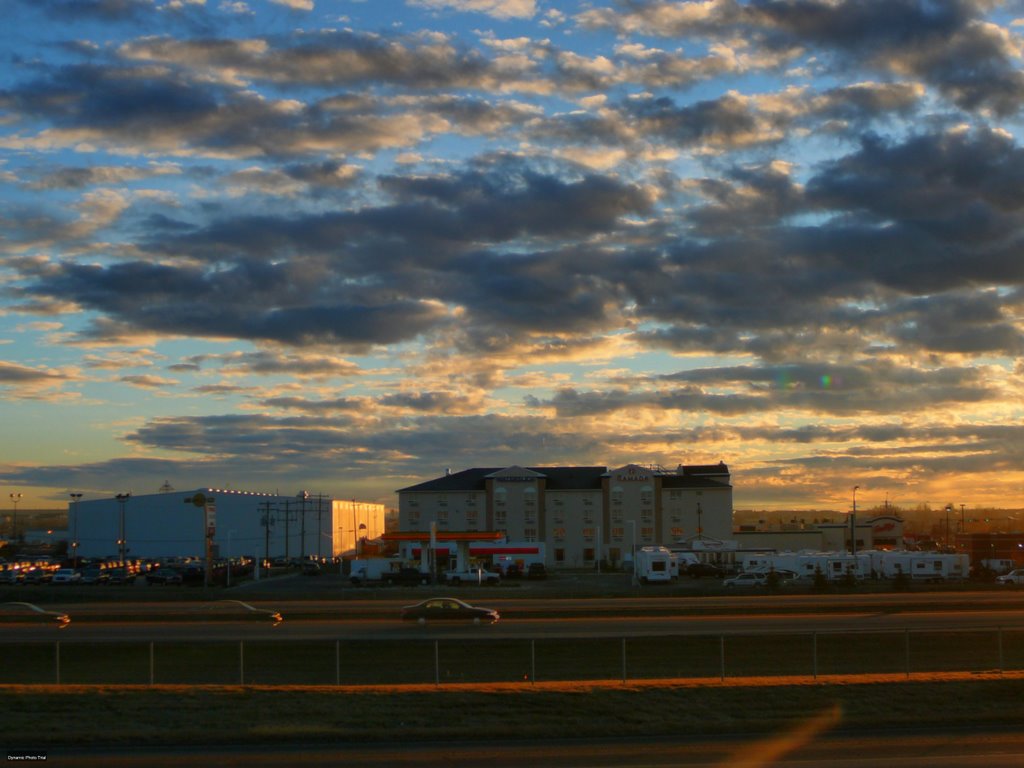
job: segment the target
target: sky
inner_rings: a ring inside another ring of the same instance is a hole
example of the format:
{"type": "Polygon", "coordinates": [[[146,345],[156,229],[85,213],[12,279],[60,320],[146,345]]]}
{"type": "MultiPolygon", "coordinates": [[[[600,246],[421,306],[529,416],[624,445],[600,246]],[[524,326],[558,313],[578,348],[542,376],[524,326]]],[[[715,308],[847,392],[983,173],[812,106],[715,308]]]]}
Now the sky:
{"type": "Polygon", "coordinates": [[[728,464],[737,508],[850,508],[856,485],[858,505],[1024,507],[1023,3],[994,0],[589,0],[6,0],[0,57],[0,508],[15,491],[24,507],[62,507],[72,490],[89,498],[204,486],[292,494],[301,490],[396,505],[395,489],[474,466],[728,464]]]}

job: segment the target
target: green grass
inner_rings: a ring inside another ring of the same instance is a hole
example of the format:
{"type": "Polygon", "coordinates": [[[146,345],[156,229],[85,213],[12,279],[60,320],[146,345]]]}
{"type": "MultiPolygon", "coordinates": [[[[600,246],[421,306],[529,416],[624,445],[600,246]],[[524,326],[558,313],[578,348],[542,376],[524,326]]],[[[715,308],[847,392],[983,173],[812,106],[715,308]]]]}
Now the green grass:
{"type": "Polygon", "coordinates": [[[808,682],[749,680],[742,684],[667,682],[645,685],[575,683],[550,686],[523,683],[498,686],[420,686],[405,688],[374,688],[218,686],[121,687],[109,686],[0,687],[0,715],[6,735],[17,734],[16,742],[51,747],[77,745],[140,746],[190,743],[195,745],[426,740],[672,736],[776,732],[830,710],[840,713],[836,728],[866,730],[927,727],[1019,724],[1024,716],[1024,676],[980,676],[976,679],[940,680],[929,678],[904,680],[872,679],[808,682]]]}

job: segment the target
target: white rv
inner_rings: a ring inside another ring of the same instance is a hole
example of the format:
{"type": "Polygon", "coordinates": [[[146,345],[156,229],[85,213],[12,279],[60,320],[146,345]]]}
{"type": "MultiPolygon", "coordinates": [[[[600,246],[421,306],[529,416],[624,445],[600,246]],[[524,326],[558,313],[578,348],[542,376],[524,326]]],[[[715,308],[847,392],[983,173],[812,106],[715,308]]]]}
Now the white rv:
{"type": "Polygon", "coordinates": [[[672,553],[666,547],[643,547],[636,551],[635,573],[641,583],[668,582],[673,579],[673,566],[676,561],[672,553]]]}

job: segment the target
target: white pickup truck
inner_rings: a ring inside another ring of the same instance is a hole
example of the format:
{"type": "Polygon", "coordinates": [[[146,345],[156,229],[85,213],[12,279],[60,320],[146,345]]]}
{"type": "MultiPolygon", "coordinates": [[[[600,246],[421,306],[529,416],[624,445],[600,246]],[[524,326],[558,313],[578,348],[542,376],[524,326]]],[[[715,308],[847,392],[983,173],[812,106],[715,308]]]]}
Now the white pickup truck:
{"type": "Polygon", "coordinates": [[[1024,569],[1016,569],[1004,575],[997,577],[996,582],[1000,584],[1012,584],[1019,585],[1024,584],[1024,569]]]}
{"type": "Polygon", "coordinates": [[[501,582],[501,576],[496,573],[480,568],[463,571],[447,571],[445,574],[445,582],[452,585],[467,584],[482,584],[495,585],[501,582]]]}

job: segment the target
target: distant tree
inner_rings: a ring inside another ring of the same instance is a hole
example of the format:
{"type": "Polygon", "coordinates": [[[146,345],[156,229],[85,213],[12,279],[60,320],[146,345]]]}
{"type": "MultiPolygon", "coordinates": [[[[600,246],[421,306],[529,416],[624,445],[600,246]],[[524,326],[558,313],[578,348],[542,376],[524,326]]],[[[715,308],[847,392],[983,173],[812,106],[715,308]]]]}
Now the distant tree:
{"type": "Polygon", "coordinates": [[[896,591],[908,591],[910,584],[909,578],[900,566],[897,565],[897,572],[892,582],[893,588],[896,591]]]}
{"type": "Polygon", "coordinates": [[[825,574],[819,566],[815,567],[813,582],[813,590],[817,592],[828,592],[831,586],[825,574]]]}

